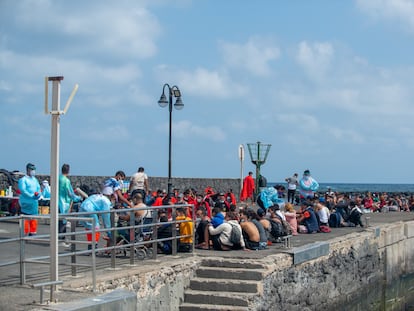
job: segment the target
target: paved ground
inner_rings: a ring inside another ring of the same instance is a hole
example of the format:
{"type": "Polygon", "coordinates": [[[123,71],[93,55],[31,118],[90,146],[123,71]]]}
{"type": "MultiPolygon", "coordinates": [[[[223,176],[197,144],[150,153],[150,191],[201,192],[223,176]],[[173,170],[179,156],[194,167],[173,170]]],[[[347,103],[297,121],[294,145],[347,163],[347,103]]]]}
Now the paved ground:
{"type": "MultiPolygon", "coordinates": [[[[5,267],[0,267],[0,310],[32,310],[40,307],[39,302],[39,290],[31,288],[29,284],[38,283],[49,279],[49,264],[28,264],[27,269],[27,285],[19,285],[19,265],[13,265],[5,267]]],[[[160,266],[164,266],[183,257],[194,256],[199,256],[235,258],[260,258],[274,253],[287,251],[279,244],[271,245],[268,250],[248,252],[244,251],[232,251],[224,252],[209,250],[196,250],[194,254],[181,254],[173,256],[158,255],[157,260],[147,259],[137,262],[140,269],[156,269],[160,266]]],[[[333,228],[331,233],[307,234],[296,235],[290,240],[293,248],[316,242],[324,241],[350,233],[366,230],[366,228],[333,228]]],[[[369,223],[371,227],[386,223],[414,220],[414,213],[391,212],[387,213],[366,214],[362,217],[369,217],[369,223]]],[[[18,259],[20,247],[18,243],[0,244],[0,264],[18,259]]],[[[71,301],[87,297],[92,297],[96,294],[89,292],[79,292],[75,290],[68,290],[64,288],[55,294],[55,300],[62,302],[71,301]]],[[[101,256],[96,258],[98,269],[97,278],[108,278],[119,270],[110,269],[111,265],[111,258],[101,256]]],[[[32,242],[26,244],[26,253],[31,257],[49,255],[49,244],[44,242],[32,242]]],[[[16,235],[18,229],[16,222],[0,222],[0,241],[12,235],[16,235]]],[[[71,276],[71,270],[69,266],[59,265],[59,275],[65,284],[76,282],[80,278],[71,276]]],[[[117,257],[116,261],[118,269],[130,269],[128,257],[117,257]]],[[[91,264],[91,256],[77,256],[77,263],[91,264]]],[[[39,226],[39,233],[47,233],[49,229],[47,223],[39,226]]],[[[79,268],[81,277],[90,270],[86,268],[79,268]]],[[[69,262],[71,257],[59,258],[59,263],[69,262]]],[[[63,246],[59,248],[59,252],[63,253],[67,252],[63,246]]],[[[49,299],[49,292],[45,291],[45,300],[49,299]]],[[[86,249],[86,245],[80,245],[79,249],[86,249]]]]}

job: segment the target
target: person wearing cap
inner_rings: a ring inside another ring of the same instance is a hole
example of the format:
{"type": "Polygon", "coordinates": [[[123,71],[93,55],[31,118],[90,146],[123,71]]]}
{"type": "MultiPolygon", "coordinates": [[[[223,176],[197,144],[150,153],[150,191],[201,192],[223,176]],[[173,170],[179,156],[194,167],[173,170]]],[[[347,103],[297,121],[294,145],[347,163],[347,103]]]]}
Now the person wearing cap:
{"type": "MultiPolygon", "coordinates": [[[[101,194],[95,194],[90,196],[83,201],[79,209],[79,212],[86,212],[91,213],[84,217],[92,217],[95,221],[95,230],[100,230],[100,224],[98,215],[94,212],[107,212],[99,214],[101,217],[105,228],[111,228],[110,212],[109,212],[113,204],[112,200],[114,200],[113,195],[113,187],[104,187],[101,194]]],[[[87,230],[91,230],[93,223],[86,221],[81,221],[81,223],[85,228],[87,230]]],[[[109,230],[104,238],[104,239],[109,241],[112,234],[109,230]]],[[[100,237],[100,232],[97,232],[95,236],[95,242],[99,242],[98,241],[100,237]]],[[[92,241],[92,234],[87,233],[87,241],[92,241]]]]}
{"type": "MultiPolygon", "coordinates": [[[[40,199],[41,193],[40,195],[41,188],[38,180],[35,176],[36,172],[36,168],[34,164],[28,163],[26,166],[26,175],[19,179],[18,183],[18,187],[20,192],[19,199],[20,208],[23,215],[38,215],[38,200],[40,199]]],[[[37,234],[37,219],[25,219],[24,224],[24,233],[29,236],[37,234]]]]}
{"type": "Polygon", "coordinates": [[[304,200],[313,199],[315,195],[315,193],[318,189],[319,187],[319,183],[311,176],[310,169],[309,171],[308,169],[304,171],[303,176],[299,182],[299,189],[300,193],[304,200]]]}
{"type": "MultiPolygon", "coordinates": [[[[59,177],[59,187],[58,194],[59,192],[58,205],[59,213],[64,214],[69,213],[71,206],[72,202],[80,202],[82,197],[75,195],[71,182],[68,177],[70,170],[69,164],[63,164],[61,168],[61,174],[59,177]]],[[[66,233],[66,223],[67,223],[66,219],[59,219],[58,224],[58,229],[59,233],[66,233]]],[[[66,238],[63,236],[58,237],[62,240],[66,238]]]]}

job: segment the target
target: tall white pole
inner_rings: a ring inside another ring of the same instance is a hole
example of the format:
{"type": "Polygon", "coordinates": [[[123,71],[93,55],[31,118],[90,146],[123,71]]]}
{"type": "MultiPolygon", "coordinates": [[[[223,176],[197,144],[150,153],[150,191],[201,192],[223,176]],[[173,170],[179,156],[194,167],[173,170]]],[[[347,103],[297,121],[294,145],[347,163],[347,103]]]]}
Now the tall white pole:
{"type": "Polygon", "coordinates": [[[243,144],[240,144],[239,146],[239,150],[240,168],[240,195],[243,187],[243,178],[244,174],[243,173],[244,155],[244,148],[243,144]]]}
{"type": "Polygon", "coordinates": [[[50,211],[50,234],[51,238],[50,243],[50,256],[51,260],[50,265],[50,271],[51,281],[58,281],[59,276],[58,267],[58,198],[59,160],[60,134],[60,81],[64,79],[61,75],[60,77],[49,77],[48,80],[53,82],[52,95],[52,109],[51,113],[52,117],[51,128],[51,149],[50,160],[51,158],[50,167],[51,190],[50,211]]]}

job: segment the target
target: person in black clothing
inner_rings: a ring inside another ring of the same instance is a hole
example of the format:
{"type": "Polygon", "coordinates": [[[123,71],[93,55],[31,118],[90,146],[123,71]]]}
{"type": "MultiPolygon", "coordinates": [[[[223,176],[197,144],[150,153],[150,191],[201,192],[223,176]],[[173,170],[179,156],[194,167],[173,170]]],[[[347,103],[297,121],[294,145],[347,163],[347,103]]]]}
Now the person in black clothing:
{"type": "MultiPolygon", "coordinates": [[[[157,232],[157,237],[158,239],[171,238],[172,236],[172,228],[171,224],[167,223],[168,224],[163,224],[158,227],[157,232]]],[[[158,242],[158,251],[161,253],[167,254],[171,254],[172,252],[172,242],[173,241],[170,240],[166,241],[158,242]]],[[[160,217],[160,222],[168,222],[168,216],[164,215],[160,217]]]]}
{"type": "Polygon", "coordinates": [[[353,200],[352,202],[351,200],[350,205],[351,210],[349,216],[348,221],[356,226],[360,225],[361,227],[365,227],[364,226],[361,219],[362,212],[353,200]]]}

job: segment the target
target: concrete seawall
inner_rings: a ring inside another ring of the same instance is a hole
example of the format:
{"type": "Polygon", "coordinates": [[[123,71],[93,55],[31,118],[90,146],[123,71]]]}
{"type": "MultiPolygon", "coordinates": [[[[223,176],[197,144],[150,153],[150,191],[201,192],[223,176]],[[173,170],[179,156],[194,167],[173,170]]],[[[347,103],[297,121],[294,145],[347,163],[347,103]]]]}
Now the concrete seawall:
{"type": "MultiPolygon", "coordinates": [[[[232,188],[237,198],[240,191],[240,179],[222,178],[172,178],[173,187],[179,189],[182,191],[189,188],[193,188],[199,191],[203,191],[206,187],[210,186],[217,191],[227,191],[232,188]]],[[[99,190],[105,179],[112,177],[114,176],[78,176],[70,175],[69,178],[71,181],[74,188],[78,187],[82,185],[86,185],[92,188],[99,190]]],[[[155,191],[158,189],[167,189],[168,182],[168,178],[164,177],[156,177],[148,176],[151,191],[155,191]]],[[[0,189],[6,189],[9,185],[6,175],[0,174],[0,189]]],[[[37,177],[40,182],[45,179],[51,180],[49,175],[37,175],[37,177]]],[[[129,181],[130,176],[127,176],[126,181],[129,181]]]]}
{"type": "MultiPolygon", "coordinates": [[[[107,272],[99,277],[97,287],[101,293],[109,292],[115,289],[124,288],[137,294],[137,310],[178,310],[184,298],[184,292],[204,261],[236,261],[240,264],[254,262],[264,266],[264,271],[259,292],[250,299],[248,308],[244,310],[405,310],[404,305],[414,297],[414,278],[409,279],[408,283],[400,286],[401,277],[414,275],[414,220],[404,222],[400,221],[388,224],[375,225],[359,232],[352,232],[325,241],[312,243],[274,254],[260,256],[260,252],[232,252],[231,257],[223,257],[215,252],[191,255],[187,257],[170,257],[168,262],[158,262],[152,266],[132,267],[111,273],[107,272]]],[[[70,285],[80,289],[90,289],[90,285],[78,279],[70,285]]]]}

